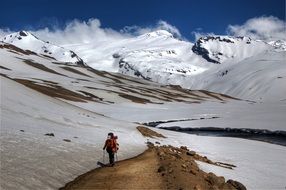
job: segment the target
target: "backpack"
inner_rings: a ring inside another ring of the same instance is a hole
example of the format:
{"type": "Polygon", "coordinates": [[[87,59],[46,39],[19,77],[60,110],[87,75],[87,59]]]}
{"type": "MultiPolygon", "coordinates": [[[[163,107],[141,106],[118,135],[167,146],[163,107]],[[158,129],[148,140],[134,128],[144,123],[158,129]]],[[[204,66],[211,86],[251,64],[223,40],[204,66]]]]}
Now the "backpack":
{"type": "Polygon", "coordinates": [[[115,147],[116,153],[119,149],[119,144],[117,142],[118,136],[114,136],[113,141],[114,145],[115,143],[115,147]]]}
{"type": "Polygon", "coordinates": [[[117,142],[118,137],[116,136],[112,137],[114,138],[108,139],[106,141],[106,147],[108,150],[112,150],[113,152],[117,152],[117,151],[119,148],[119,144],[117,142]]]}

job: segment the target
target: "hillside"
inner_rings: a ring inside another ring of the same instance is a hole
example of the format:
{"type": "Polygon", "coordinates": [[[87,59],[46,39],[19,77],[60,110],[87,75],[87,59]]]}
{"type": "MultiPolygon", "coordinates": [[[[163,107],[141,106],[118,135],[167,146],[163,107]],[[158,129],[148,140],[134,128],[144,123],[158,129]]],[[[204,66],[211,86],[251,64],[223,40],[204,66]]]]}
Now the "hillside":
{"type": "Polygon", "coordinates": [[[65,47],[72,49],[79,54],[88,65],[96,69],[115,72],[156,82],[163,84],[168,84],[179,85],[184,88],[213,91],[230,95],[235,97],[260,101],[279,101],[285,99],[284,95],[286,91],[284,83],[286,74],[284,63],[286,54],[285,47],[285,41],[280,40],[269,42],[258,40],[254,40],[248,37],[214,36],[203,37],[194,43],[176,39],[171,33],[161,30],[126,39],[109,42],[70,45],[66,43],[65,47]]]}
{"type": "Polygon", "coordinates": [[[31,51],[39,55],[41,55],[55,60],[61,62],[65,62],[70,64],[79,65],[84,65],[84,64],[83,60],[72,51],[66,49],[50,43],[49,41],[44,41],[40,39],[34,35],[26,31],[21,31],[19,32],[13,33],[6,36],[1,40],[5,43],[10,44],[17,47],[27,51],[31,51]]]}
{"type": "MultiPolygon", "coordinates": [[[[56,189],[63,186],[79,175],[97,167],[96,162],[102,159],[102,146],[108,132],[113,132],[119,136],[120,148],[118,155],[120,160],[134,157],[147,149],[146,141],[154,143],[158,142],[162,145],[171,145],[175,147],[185,146],[201,155],[206,156],[214,161],[232,164],[238,166],[232,170],[221,168],[204,163],[197,163],[206,173],[213,172],[228,179],[236,180],[242,183],[248,188],[284,188],[285,154],[284,146],[238,138],[223,137],[201,136],[159,129],[154,129],[168,138],[162,139],[155,139],[144,138],[135,128],[142,123],[157,121],[176,120],[182,126],[231,128],[235,127],[257,129],[266,129],[272,132],[284,132],[284,128],[286,107],[284,101],[266,102],[255,102],[205,90],[187,90],[178,86],[166,85],[138,78],[110,72],[97,70],[85,64],[71,61],[68,55],[64,60],[57,57],[57,53],[46,56],[41,49],[44,42],[31,36],[32,42],[39,45],[26,48],[21,42],[0,42],[1,98],[1,133],[0,137],[1,149],[1,189],[56,189]],[[266,180],[274,177],[273,181],[266,180]],[[272,167],[263,167],[270,164],[272,167]]],[[[142,36],[132,40],[139,41],[146,45],[146,39],[154,41],[153,47],[159,39],[166,45],[171,41],[182,45],[187,44],[163,32],[155,35],[142,36]]],[[[281,65],[280,56],[285,53],[275,51],[271,59],[277,58],[277,65],[281,65]]],[[[223,63],[219,64],[209,63],[205,61],[202,65],[228,65],[223,63]]],[[[205,59],[195,53],[191,55],[203,60],[205,59]]],[[[276,65],[272,75],[276,76],[278,67],[276,65]]],[[[62,51],[69,52],[68,48],[62,51]]],[[[284,80],[283,75],[279,79],[284,80]]],[[[285,73],[282,68],[281,74],[285,73]]],[[[191,46],[187,48],[191,51],[191,46]]]]}

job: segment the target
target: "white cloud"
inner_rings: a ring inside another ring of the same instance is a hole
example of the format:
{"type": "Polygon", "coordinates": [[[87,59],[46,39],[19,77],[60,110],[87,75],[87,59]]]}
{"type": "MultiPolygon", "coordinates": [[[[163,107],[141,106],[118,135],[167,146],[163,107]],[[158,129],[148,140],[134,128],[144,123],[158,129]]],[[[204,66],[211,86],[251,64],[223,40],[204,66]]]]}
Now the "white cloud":
{"type": "MultiPolygon", "coordinates": [[[[142,27],[134,25],[135,26],[125,26],[122,30],[118,31],[110,28],[102,28],[101,24],[99,19],[92,18],[87,21],[81,21],[76,19],[66,24],[66,25],[63,29],[55,28],[51,29],[47,27],[42,29],[35,30],[29,31],[41,39],[51,42],[58,45],[74,44],[85,43],[89,43],[91,42],[95,44],[98,42],[111,41],[115,41],[117,40],[129,38],[133,36],[137,36],[142,34],[158,30],[167,30],[175,36],[179,38],[182,37],[179,30],[175,26],[171,25],[165,21],[159,20],[154,26],[142,27]]],[[[0,29],[0,38],[8,34],[14,32],[7,29],[0,29]]]]}
{"type": "Polygon", "coordinates": [[[5,36],[11,33],[13,32],[8,28],[3,28],[1,29],[0,27],[0,39],[5,36]]]}
{"type": "MultiPolygon", "coordinates": [[[[81,21],[76,19],[66,24],[65,28],[56,28],[50,29],[49,27],[30,31],[41,39],[49,41],[55,44],[62,45],[70,44],[89,43],[91,42],[95,44],[101,42],[110,42],[114,41],[144,34],[150,32],[158,30],[166,30],[173,34],[176,37],[186,40],[181,34],[179,30],[174,26],[163,20],[159,20],[156,24],[149,26],[144,27],[135,25],[131,26],[125,26],[122,30],[118,31],[110,28],[103,28],[99,20],[95,18],[92,18],[86,21],[81,21]]],[[[276,39],[286,39],[285,22],[275,17],[271,16],[267,17],[263,16],[262,17],[258,17],[247,20],[243,25],[229,25],[227,28],[227,32],[229,35],[240,36],[248,36],[255,39],[269,40],[276,39]]],[[[199,28],[192,32],[196,40],[201,37],[209,35],[216,35],[213,33],[207,33],[203,32],[201,28],[199,28]]],[[[13,32],[8,28],[0,28],[0,37],[4,37],[3,36],[13,32]]]]}
{"type": "Polygon", "coordinates": [[[174,26],[165,21],[161,20],[160,20],[153,26],[151,26],[143,27],[135,25],[131,26],[126,26],[121,30],[119,31],[122,33],[132,34],[138,36],[136,35],[141,35],[147,33],[159,30],[165,30],[171,33],[176,37],[178,38],[182,38],[182,36],[179,30],[174,26]]]}
{"type": "MultiPolygon", "coordinates": [[[[42,29],[34,30],[27,30],[41,39],[47,41],[49,41],[55,44],[60,45],[70,44],[85,43],[102,41],[106,41],[120,39],[130,37],[130,35],[121,33],[109,28],[102,28],[99,20],[92,18],[87,21],[80,21],[76,19],[66,24],[66,25],[63,29],[55,28],[51,30],[47,27],[42,29]]],[[[16,32],[6,28],[2,28],[0,31],[0,38],[13,32],[16,32]]]]}
{"type": "Polygon", "coordinates": [[[68,23],[64,29],[60,29],[50,30],[49,28],[39,29],[41,30],[32,31],[30,31],[41,39],[44,39],[60,45],[71,44],[84,43],[88,43],[92,42],[95,43],[101,41],[107,41],[121,39],[130,37],[130,35],[121,33],[109,28],[102,28],[101,25],[100,21],[97,19],[92,18],[87,21],[85,21],[73,20],[72,22],[68,23]]]}
{"type": "MultiPolygon", "coordinates": [[[[285,21],[279,19],[275,17],[271,16],[267,17],[263,16],[262,17],[258,17],[252,18],[248,20],[242,25],[229,25],[226,30],[227,34],[231,36],[245,36],[250,37],[254,39],[266,40],[266,41],[282,39],[286,40],[286,26],[285,21]]],[[[190,33],[195,36],[195,40],[197,40],[201,37],[208,36],[213,36],[217,34],[211,33],[207,33],[203,32],[201,28],[199,28],[192,32],[190,33]]]]}
{"type": "Polygon", "coordinates": [[[175,26],[171,25],[165,21],[160,20],[157,24],[157,28],[159,29],[166,30],[173,34],[175,36],[181,38],[182,36],[180,32],[175,26]]]}
{"type": "Polygon", "coordinates": [[[269,40],[286,39],[286,34],[285,21],[279,19],[275,17],[271,16],[265,17],[267,16],[261,16],[263,17],[258,17],[252,18],[248,20],[242,25],[229,25],[227,29],[227,31],[230,35],[239,36],[246,36],[250,37],[254,39],[269,40]]]}

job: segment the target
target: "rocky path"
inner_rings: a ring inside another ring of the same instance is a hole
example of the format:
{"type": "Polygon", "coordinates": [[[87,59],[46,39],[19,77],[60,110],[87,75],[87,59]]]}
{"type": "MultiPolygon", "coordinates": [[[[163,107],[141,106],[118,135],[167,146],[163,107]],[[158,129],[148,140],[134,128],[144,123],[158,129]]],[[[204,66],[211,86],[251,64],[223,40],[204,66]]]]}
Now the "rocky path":
{"type": "MultiPolygon", "coordinates": [[[[216,165],[218,167],[224,167],[228,169],[233,169],[235,166],[227,164],[213,162],[206,157],[200,155],[193,151],[188,150],[186,147],[158,146],[148,143],[148,149],[143,153],[133,158],[117,162],[114,167],[106,167],[98,168],[80,176],[68,184],[60,190],[107,189],[179,189],[195,189],[193,190],[214,189],[216,190],[221,189],[233,190],[237,189],[242,190],[246,189],[243,184],[233,180],[228,180],[226,181],[224,177],[202,171],[197,165],[196,160],[210,164],[216,165]]],[[[137,129],[145,136],[161,136],[159,134],[149,129],[149,128],[142,127],[137,129]]]]}
{"type": "Polygon", "coordinates": [[[134,158],[116,163],[115,167],[109,167],[99,168],[82,175],[77,178],[73,181],[69,183],[62,189],[66,190],[85,189],[141,189],[165,189],[166,187],[164,183],[160,173],[157,172],[159,163],[156,154],[153,150],[149,149],[142,154],[134,158]]]}
{"type": "MultiPolygon", "coordinates": [[[[194,155],[187,154],[189,151],[183,148],[177,148],[169,146],[164,146],[158,147],[150,146],[149,149],[142,154],[134,158],[119,162],[113,167],[105,167],[96,169],[80,176],[73,181],[67,184],[61,190],[106,189],[197,189],[195,190],[204,189],[225,189],[229,190],[234,189],[246,189],[241,183],[231,180],[225,181],[224,177],[219,177],[212,173],[207,173],[199,169],[195,161],[197,159],[203,161],[205,158],[196,154],[194,155]]],[[[207,162],[211,161],[205,160],[207,162]]]]}

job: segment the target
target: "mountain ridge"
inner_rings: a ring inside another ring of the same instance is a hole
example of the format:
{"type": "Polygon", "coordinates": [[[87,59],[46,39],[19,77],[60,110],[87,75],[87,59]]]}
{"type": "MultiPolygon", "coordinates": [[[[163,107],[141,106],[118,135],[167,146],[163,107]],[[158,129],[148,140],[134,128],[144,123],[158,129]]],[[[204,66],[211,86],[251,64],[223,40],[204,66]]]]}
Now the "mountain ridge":
{"type": "MultiPolygon", "coordinates": [[[[111,72],[119,73],[148,80],[166,85],[179,85],[184,88],[191,89],[214,91],[220,93],[225,93],[232,96],[240,98],[256,100],[275,100],[268,94],[273,94],[266,90],[276,85],[275,80],[271,79],[271,83],[268,82],[269,78],[268,75],[284,80],[285,67],[282,63],[286,52],[285,41],[281,40],[269,42],[258,40],[254,40],[248,37],[216,36],[217,35],[202,37],[193,43],[177,39],[170,32],[163,30],[158,30],[135,37],[110,43],[69,45],[64,45],[65,48],[60,47],[41,40],[29,32],[22,31],[5,36],[2,41],[16,46],[20,48],[29,50],[45,56],[53,57],[57,60],[77,65],[87,65],[95,69],[111,72]],[[248,75],[258,72],[256,63],[261,65],[264,77],[257,75],[250,79],[248,75]],[[230,83],[230,78],[225,76],[231,74],[243,67],[238,77],[233,75],[230,83]],[[264,56],[265,54],[270,55],[278,55],[274,61],[269,57],[264,56]],[[266,84],[264,90],[256,90],[260,84],[266,84]],[[261,56],[269,62],[267,64],[261,61],[261,56]],[[270,63],[273,63],[277,69],[271,69],[270,63]],[[249,58],[252,62],[248,62],[249,58]]],[[[279,93],[286,91],[282,85],[279,93]]],[[[283,95],[279,94],[279,100],[283,99],[283,95]]]]}
{"type": "Polygon", "coordinates": [[[11,44],[24,50],[29,50],[38,54],[39,54],[55,58],[57,61],[69,63],[77,65],[85,65],[84,61],[74,52],[53,44],[48,41],[43,41],[33,34],[29,32],[23,30],[18,32],[12,33],[3,37],[2,41],[5,43],[11,44]]]}

